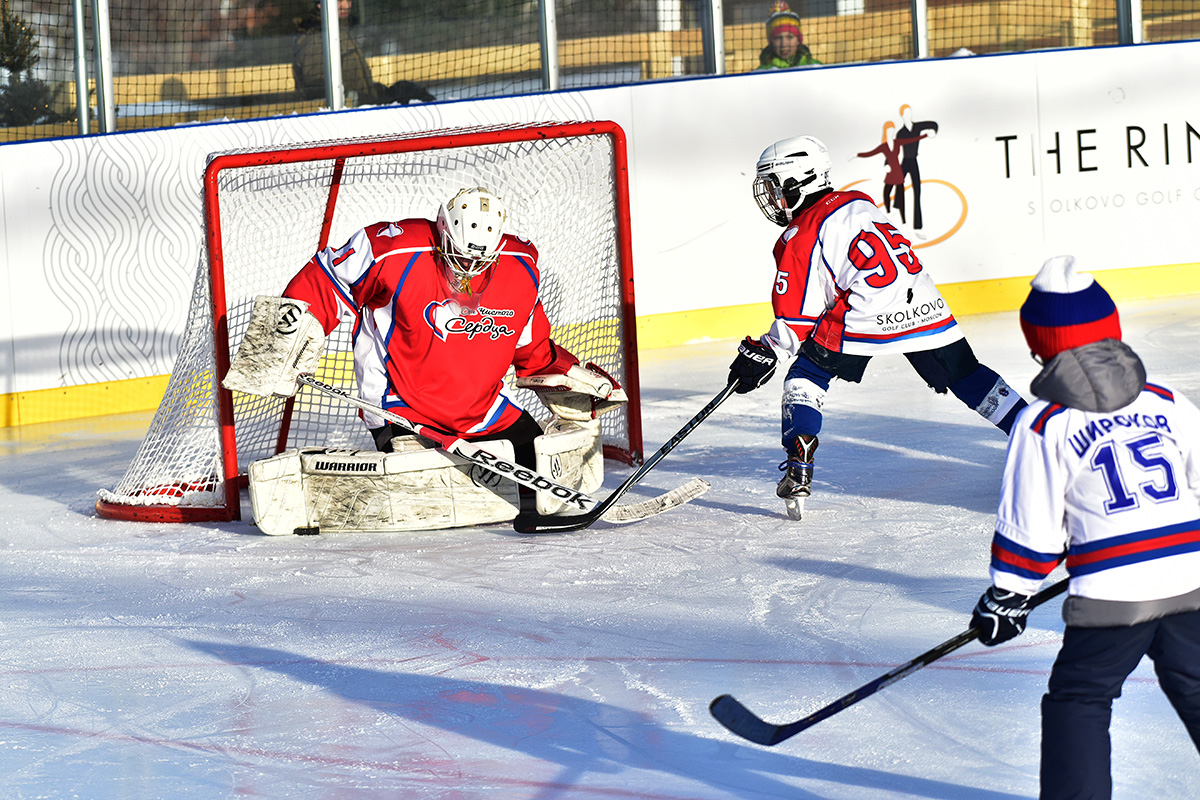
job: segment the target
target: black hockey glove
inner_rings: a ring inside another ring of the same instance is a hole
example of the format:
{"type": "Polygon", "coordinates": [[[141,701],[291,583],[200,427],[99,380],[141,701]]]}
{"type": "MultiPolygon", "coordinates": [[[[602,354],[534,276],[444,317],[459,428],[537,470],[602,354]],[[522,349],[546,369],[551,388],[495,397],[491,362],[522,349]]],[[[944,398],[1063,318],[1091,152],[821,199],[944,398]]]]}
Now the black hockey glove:
{"type": "Polygon", "coordinates": [[[970,627],[979,630],[979,639],[985,645],[990,647],[1012,639],[1019,635],[1025,630],[1027,617],[1031,609],[1029,605],[1032,596],[1002,590],[992,585],[980,598],[973,612],[970,627]]]}
{"type": "Polygon", "coordinates": [[[747,336],[739,345],[737,357],[731,365],[728,383],[737,382],[736,393],[747,393],[765,384],[772,376],[777,364],[777,358],[774,351],[770,346],[747,336]]]}

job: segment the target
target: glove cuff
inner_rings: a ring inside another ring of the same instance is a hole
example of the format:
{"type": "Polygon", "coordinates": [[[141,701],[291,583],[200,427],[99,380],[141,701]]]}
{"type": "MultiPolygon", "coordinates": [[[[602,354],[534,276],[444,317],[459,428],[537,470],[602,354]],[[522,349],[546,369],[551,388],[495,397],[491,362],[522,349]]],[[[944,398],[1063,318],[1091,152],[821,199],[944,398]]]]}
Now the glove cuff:
{"type": "Polygon", "coordinates": [[[988,611],[1009,616],[1015,616],[1027,614],[1032,596],[1000,589],[993,586],[984,595],[981,602],[988,611]]]}

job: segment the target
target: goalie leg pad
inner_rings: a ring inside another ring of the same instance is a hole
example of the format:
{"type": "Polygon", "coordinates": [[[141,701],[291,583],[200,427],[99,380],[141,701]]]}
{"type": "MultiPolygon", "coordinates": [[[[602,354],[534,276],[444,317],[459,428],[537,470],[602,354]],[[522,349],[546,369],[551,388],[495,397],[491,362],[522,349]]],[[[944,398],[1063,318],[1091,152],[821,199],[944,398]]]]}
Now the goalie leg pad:
{"type": "MultiPolygon", "coordinates": [[[[266,535],[292,534],[296,529],[316,527],[325,532],[432,530],[512,521],[519,509],[517,485],[476,466],[462,465],[440,451],[421,446],[413,436],[393,439],[394,453],[313,448],[291,451],[250,464],[250,494],[256,523],[266,535]]],[[[497,453],[512,461],[512,447],[508,441],[496,441],[497,453]]]]}
{"type": "MultiPolygon", "coordinates": [[[[534,440],[536,471],[585,494],[590,494],[602,485],[604,474],[603,457],[599,421],[579,422],[554,418],[546,427],[545,433],[534,440]]],[[[536,509],[539,514],[554,514],[566,508],[562,502],[547,492],[537,492],[536,509]]]]}
{"type": "Polygon", "coordinates": [[[325,340],[324,332],[318,320],[309,312],[307,302],[265,295],[256,297],[247,330],[221,384],[228,389],[261,396],[294,396],[297,387],[296,375],[316,372],[325,340]]]}
{"type": "Polygon", "coordinates": [[[289,535],[300,529],[311,527],[301,484],[300,450],[290,450],[275,456],[251,462],[248,469],[249,491],[254,521],[261,532],[267,535],[289,535]]]}

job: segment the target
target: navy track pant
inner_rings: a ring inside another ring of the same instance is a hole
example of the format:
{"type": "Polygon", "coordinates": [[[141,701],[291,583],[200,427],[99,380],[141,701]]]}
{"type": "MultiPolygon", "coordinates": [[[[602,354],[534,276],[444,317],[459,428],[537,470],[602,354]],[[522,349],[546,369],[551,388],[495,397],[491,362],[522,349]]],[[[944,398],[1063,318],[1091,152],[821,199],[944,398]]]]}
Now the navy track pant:
{"type": "Polygon", "coordinates": [[[1068,626],[1049,680],[1049,691],[1042,699],[1041,800],[1107,800],[1112,796],[1110,723],[1113,700],[1120,696],[1124,681],[1146,654],[1152,659],[1161,686],[1200,752],[1200,610],[1174,615],[1128,627],[1087,628],[1068,626]]]}

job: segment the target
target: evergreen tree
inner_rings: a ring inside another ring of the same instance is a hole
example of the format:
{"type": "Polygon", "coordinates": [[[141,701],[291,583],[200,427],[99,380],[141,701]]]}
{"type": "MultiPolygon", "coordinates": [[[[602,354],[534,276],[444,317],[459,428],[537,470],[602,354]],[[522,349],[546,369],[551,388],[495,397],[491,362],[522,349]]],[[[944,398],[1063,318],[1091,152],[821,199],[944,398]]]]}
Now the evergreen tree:
{"type": "Polygon", "coordinates": [[[50,105],[50,92],[42,81],[28,78],[25,74],[39,62],[38,41],[35,31],[26,21],[11,10],[9,0],[0,0],[0,69],[7,71],[7,84],[0,87],[0,126],[7,127],[58,121],[62,118],[54,113],[50,105]]]}
{"type": "Polygon", "coordinates": [[[35,33],[25,20],[11,11],[9,0],[0,0],[0,67],[8,71],[10,83],[19,81],[22,73],[26,72],[38,63],[39,59],[37,38],[35,33]]]}

